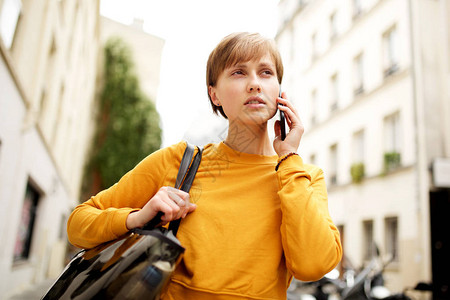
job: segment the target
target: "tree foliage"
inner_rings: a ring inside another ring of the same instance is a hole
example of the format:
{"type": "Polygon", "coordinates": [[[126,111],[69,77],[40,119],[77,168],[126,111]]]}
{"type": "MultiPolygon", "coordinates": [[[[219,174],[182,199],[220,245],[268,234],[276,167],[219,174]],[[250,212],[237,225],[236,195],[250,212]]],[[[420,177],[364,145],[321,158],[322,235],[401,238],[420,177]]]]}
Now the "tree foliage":
{"type": "Polygon", "coordinates": [[[160,148],[161,144],[161,130],[159,124],[159,116],[153,103],[141,92],[129,49],[120,38],[112,38],[106,44],[104,51],[105,56],[103,77],[104,83],[99,101],[99,110],[96,136],[94,140],[92,157],[89,166],[90,171],[98,174],[100,178],[99,189],[107,188],[117,182],[126,172],[130,170],[141,160],[149,154],[160,148]]]}

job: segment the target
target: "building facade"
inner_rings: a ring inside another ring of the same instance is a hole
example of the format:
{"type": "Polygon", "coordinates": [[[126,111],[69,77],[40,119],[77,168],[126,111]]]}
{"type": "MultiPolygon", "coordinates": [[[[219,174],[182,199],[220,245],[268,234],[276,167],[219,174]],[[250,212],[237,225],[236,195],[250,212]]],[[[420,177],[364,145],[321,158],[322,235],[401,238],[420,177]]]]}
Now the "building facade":
{"type": "Polygon", "coordinates": [[[447,1],[409,0],[313,0],[307,1],[281,0],[279,4],[280,25],[276,40],[283,57],[285,72],[282,87],[299,110],[305,129],[299,151],[305,161],[316,164],[324,169],[328,187],[330,212],[341,233],[345,258],[357,267],[369,261],[373,254],[373,245],[377,244],[382,255],[393,259],[385,271],[387,285],[395,292],[413,286],[419,281],[438,281],[446,275],[440,274],[432,266],[439,262],[449,264],[448,259],[442,259],[442,254],[449,251],[449,240],[436,230],[438,240],[446,246],[437,250],[432,232],[433,222],[442,222],[450,214],[448,184],[450,177],[448,166],[450,155],[450,108],[449,25],[450,7],[447,1]],[[433,215],[433,194],[436,190],[440,192],[438,199],[442,209],[438,215],[433,215]],[[439,174],[429,168],[437,160],[442,161],[439,174]],[[443,178],[444,184],[437,185],[433,179],[437,176],[443,178]]]}
{"type": "Polygon", "coordinates": [[[86,154],[93,133],[94,123],[92,111],[94,103],[99,39],[99,1],[51,0],[40,1],[0,0],[0,206],[0,239],[2,243],[0,250],[0,295],[6,296],[49,277],[53,278],[60,273],[65,261],[67,242],[65,227],[68,215],[79,200],[80,187],[86,154]]]}
{"type": "Polygon", "coordinates": [[[144,32],[140,22],[128,26],[100,16],[100,1],[74,0],[43,0],[35,1],[13,0],[0,0],[0,206],[0,239],[3,243],[0,253],[0,295],[7,297],[17,293],[48,278],[53,279],[60,274],[66,262],[67,245],[66,226],[68,216],[81,199],[80,192],[85,163],[90,149],[96,125],[97,96],[101,92],[103,72],[103,51],[106,40],[113,36],[120,36],[131,49],[136,71],[142,90],[152,101],[156,102],[159,84],[160,68],[164,40],[144,32]]]}

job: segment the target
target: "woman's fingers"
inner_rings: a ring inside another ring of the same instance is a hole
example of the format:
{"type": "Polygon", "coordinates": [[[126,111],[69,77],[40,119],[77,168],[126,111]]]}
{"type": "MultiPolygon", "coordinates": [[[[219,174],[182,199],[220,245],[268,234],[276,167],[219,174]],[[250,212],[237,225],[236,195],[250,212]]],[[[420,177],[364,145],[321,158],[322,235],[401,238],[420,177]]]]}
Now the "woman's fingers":
{"type": "Polygon", "coordinates": [[[162,188],[166,193],[167,197],[161,198],[171,207],[171,211],[166,216],[166,212],[163,211],[165,214],[164,222],[186,217],[185,216],[189,213],[195,210],[196,206],[190,203],[190,198],[189,194],[181,190],[166,186],[162,188]]]}
{"type": "Polygon", "coordinates": [[[171,191],[168,191],[168,194],[169,198],[179,206],[182,207],[186,206],[186,202],[179,196],[175,193],[171,191]]]}
{"type": "Polygon", "coordinates": [[[275,122],[275,126],[274,127],[276,138],[274,141],[274,148],[278,155],[283,155],[292,152],[296,152],[300,143],[300,141],[304,131],[304,128],[298,113],[296,109],[292,103],[286,99],[286,95],[283,91],[282,98],[277,98],[278,108],[284,112],[285,117],[289,130],[286,134],[285,140],[281,141],[280,134],[281,134],[279,121],[275,122]]]}
{"type": "Polygon", "coordinates": [[[144,205],[141,210],[129,214],[126,221],[127,228],[130,229],[144,226],[146,224],[156,216],[158,212],[162,212],[164,214],[161,218],[162,223],[165,224],[175,219],[183,218],[188,214],[195,210],[196,205],[190,203],[190,198],[188,193],[171,187],[166,186],[159,189],[157,193],[144,205]]]}
{"type": "Polygon", "coordinates": [[[286,113],[285,114],[286,120],[290,128],[294,125],[298,123],[300,123],[300,121],[297,110],[295,108],[290,102],[285,99],[281,98],[278,98],[278,103],[283,105],[279,105],[279,109],[286,113]]]}
{"type": "Polygon", "coordinates": [[[189,194],[183,191],[170,187],[166,187],[168,194],[169,198],[177,204],[180,209],[175,218],[176,219],[180,218],[180,217],[184,218],[187,214],[189,211],[188,212],[188,208],[190,205],[190,198],[189,194]]]}
{"type": "Polygon", "coordinates": [[[160,211],[164,213],[164,214],[161,218],[161,220],[167,222],[173,220],[180,209],[173,201],[166,199],[164,199],[158,203],[158,205],[156,208],[160,211]]]}
{"type": "Polygon", "coordinates": [[[178,201],[180,197],[187,205],[190,201],[190,198],[189,193],[183,191],[169,186],[165,186],[167,187],[163,187],[166,191],[172,194],[172,195],[175,194],[178,198],[175,200],[173,201],[178,201]]]}
{"type": "Polygon", "coordinates": [[[196,206],[195,204],[191,204],[189,194],[183,191],[167,186],[159,189],[157,193],[147,202],[141,210],[129,214],[126,221],[127,228],[130,229],[144,226],[146,224],[156,216],[158,212],[162,212],[164,214],[161,218],[162,223],[166,224],[171,221],[176,219],[183,218],[188,214],[195,210],[196,206]]]}

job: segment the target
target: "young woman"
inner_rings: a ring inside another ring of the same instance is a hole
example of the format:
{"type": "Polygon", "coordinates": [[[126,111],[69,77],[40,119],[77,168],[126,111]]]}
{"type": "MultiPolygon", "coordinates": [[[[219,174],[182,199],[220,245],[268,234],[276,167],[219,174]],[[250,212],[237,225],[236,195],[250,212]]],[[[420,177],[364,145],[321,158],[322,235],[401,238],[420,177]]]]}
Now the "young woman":
{"type": "Polygon", "coordinates": [[[173,188],[178,169],[186,144],[182,142],[151,154],[113,186],[75,208],[68,222],[69,240],[76,246],[88,248],[123,235],[130,229],[143,226],[161,210],[164,214],[162,220],[166,222],[183,217],[177,236],[186,251],[172,277],[163,299],[285,299],[287,288],[293,276],[301,280],[317,280],[336,266],[342,255],[339,233],[329,216],[325,183],[322,170],[315,166],[304,164],[297,151],[304,130],[297,111],[287,99],[285,93],[278,97],[283,71],[280,55],[273,41],[257,34],[237,33],[225,37],[210,55],[207,65],[207,83],[209,98],[214,112],[226,117],[229,123],[228,136],[222,143],[205,145],[202,160],[189,195],[173,188]],[[284,141],[280,137],[280,126],[277,120],[274,128],[276,137],[273,142],[269,139],[268,122],[276,113],[278,108],[285,112],[289,130],[284,141]]]}

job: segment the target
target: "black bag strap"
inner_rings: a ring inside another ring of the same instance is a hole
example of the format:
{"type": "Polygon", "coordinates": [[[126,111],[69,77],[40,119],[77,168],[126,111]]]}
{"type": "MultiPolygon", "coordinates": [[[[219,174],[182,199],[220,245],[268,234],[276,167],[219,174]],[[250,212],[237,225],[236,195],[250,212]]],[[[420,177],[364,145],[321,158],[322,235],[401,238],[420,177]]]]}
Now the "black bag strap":
{"type": "MultiPolygon", "coordinates": [[[[193,160],[192,159],[193,155],[195,151],[195,147],[188,142],[181,161],[175,185],[175,188],[188,192],[189,191],[198,168],[201,161],[202,153],[203,150],[198,146],[198,151],[193,160]]],[[[158,212],[156,216],[145,225],[142,229],[146,230],[150,230],[156,227],[161,223],[162,212],[158,212]]],[[[174,235],[176,235],[181,219],[170,222],[169,229],[173,231],[174,235]]]]}
{"type": "MultiPolygon", "coordinates": [[[[198,150],[198,151],[194,158],[194,159],[190,167],[183,183],[180,189],[188,193],[189,192],[196,174],[201,161],[203,149],[197,146],[198,150]]],[[[170,222],[169,227],[169,231],[172,231],[175,236],[176,236],[179,226],[180,226],[181,218],[170,222]]]]}
{"type": "Polygon", "coordinates": [[[203,149],[199,147],[196,148],[198,148],[198,152],[197,152],[187,174],[183,183],[180,189],[186,192],[189,192],[201,161],[202,157],[202,153],[203,149]]]}
{"type": "Polygon", "coordinates": [[[191,163],[194,152],[194,146],[188,143],[187,144],[187,145],[181,161],[175,184],[175,188],[180,189],[180,187],[184,179],[187,174],[188,169],[191,163]]]}

